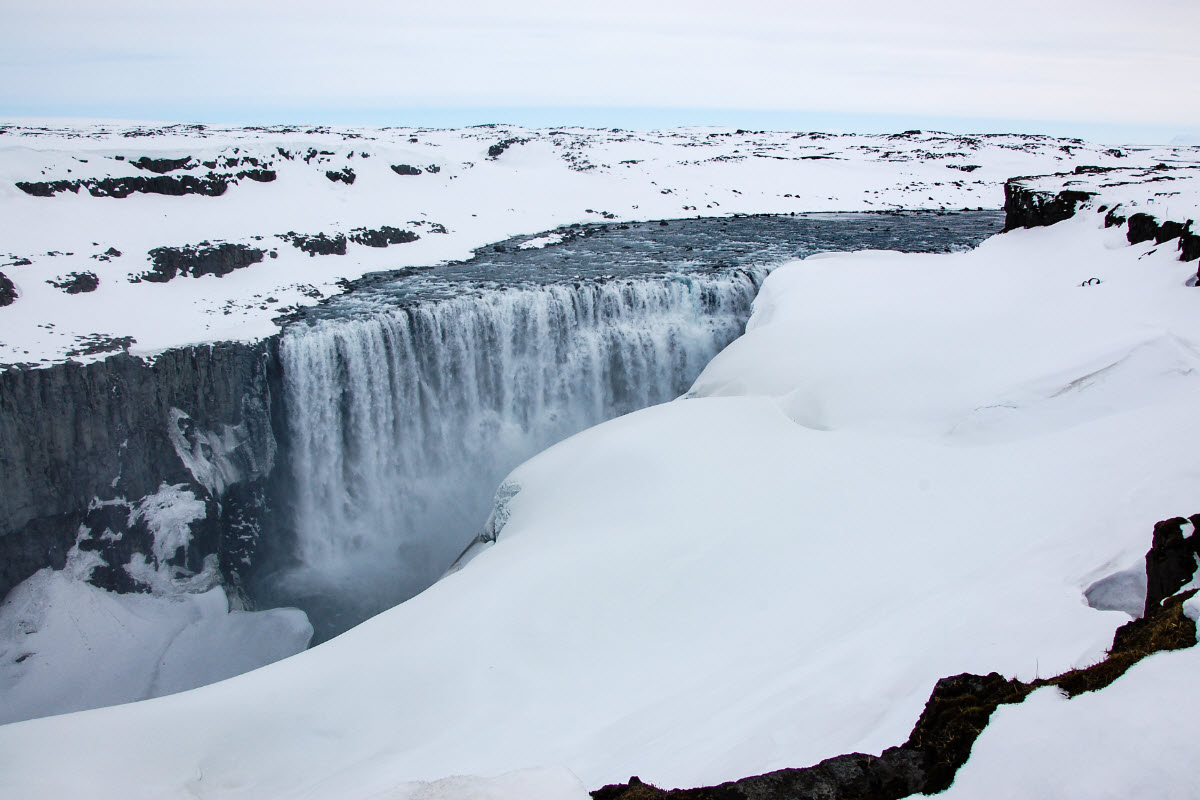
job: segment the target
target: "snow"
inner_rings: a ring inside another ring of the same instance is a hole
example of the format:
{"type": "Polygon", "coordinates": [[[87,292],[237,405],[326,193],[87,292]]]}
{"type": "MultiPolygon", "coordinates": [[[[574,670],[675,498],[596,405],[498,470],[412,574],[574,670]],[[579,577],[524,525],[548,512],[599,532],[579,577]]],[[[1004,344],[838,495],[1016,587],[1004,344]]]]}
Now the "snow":
{"type": "MultiPolygon", "coordinates": [[[[221,683],[155,700],[0,727],[7,797],[339,797],[483,794],[567,797],[634,774],[663,787],[708,784],[855,751],[876,753],[905,739],[938,677],[969,671],[1030,679],[1097,662],[1128,613],[1089,607],[1084,590],[1140,561],[1156,520],[1193,512],[1200,424],[1194,412],[1200,354],[1200,295],[1186,285],[1196,267],[1149,243],[1130,247],[1093,212],[1049,228],[1012,231],[967,254],[917,255],[872,252],[811,258],[779,268],[766,281],[749,331],[713,361],[686,398],[627,415],[574,436],[524,463],[505,480],[491,525],[496,541],[425,593],[316,648],[221,683]],[[492,776],[555,765],[571,772],[530,773],[538,787],[445,777],[492,776]]],[[[998,712],[956,788],[964,796],[1193,796],[1186,765],[1195,762],[1194,652],[1156,655],[1101,692],[1065,701],[1046,691],[998,712]],[[1017,752],[1028,758],[1029,771],[1012,769],[1017,752]]]]}
{"type": "Polygon", "coordinates": [[[89,347],[92,337],[132,337],[130,352],[143,356],[194,342],[256,339],[276,333],[279,314],[342,291],[339,282],[372,271],[469,258],[475,249],[515,235],[531,236],[564,224],[757,213],[1000,207],[1007,177],[1070,170],[1079,165],[1136,166],[1196,163],[1196,151],[1187,147],[1106,148],[1069,139],[1014,135],[955,136],[928,132],[893,135],[751,132],[714,128],[686,128],[652,132],[581,129],[529,129],[489,126],[459,130],[338,128],[229,129],[180,125],[126,129],[109,124],[37,127],[0,124],[0,270],[16,284],[19,298],[0,310],[0,364],[96,359],[121,346],[89,347]],[[278,174],[272,183],[241,179],[219,197],[134,195],[119,199],[66,191],[50,198],[28,196],[15,183],[151,175],[130,163],[142,158],[192,158],[191,166],[168,175],[205,175],[201,162],[251,158],[278,174]],[[165,283],[129,282],[149,267],[149,250],[207,242],[241,243],[277,254],[224,276],[180,277],[165,283]],[[291,232],[328,235],[387,224],[419,234],[419,241],[377,249],[349,242],[346,255],[309,256],[277,236],[291,232]],[[46,282],[88,270],[100,279],[96,291],[70,295],[46,282]],[[332,182],[325,175],[351,168],[355,183],[332,182]],[[397,175],[390,167],[399,164],[418,166],[422,175],[397,175]],[[517,140],[495,159],[487,154],[492,144],[517,140]],[[105,256],[111,246],[123,255],[105,256]]]}
{"type": "Polygon", "coordinates": [[[19,721],[37,715],[58,714],[154,697],[211,683],[292,655],[306,647],[313,631],[303,613],[293,608],[259,612],[231,611],[224,589],[215,587],[202,592],[168,597],[138,594],[118,594],[98,589],[71,574],[44,568],[10,592],[0,612],[0,723],[19,721]]]}

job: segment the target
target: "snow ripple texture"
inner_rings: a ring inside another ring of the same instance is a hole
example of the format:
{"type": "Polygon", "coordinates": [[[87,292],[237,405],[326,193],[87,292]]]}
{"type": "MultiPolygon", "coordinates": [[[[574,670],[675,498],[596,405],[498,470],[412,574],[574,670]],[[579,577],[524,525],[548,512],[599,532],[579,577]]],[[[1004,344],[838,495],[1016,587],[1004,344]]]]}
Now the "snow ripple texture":
{"type": "Polygon", "coordinates": [[[739,269],[703,274],[682,274],[643,279],[547,285],[488,292],[391,310],[366,317],[326,320],[290,328],[281,346],[294,490],[294,520],[302,569],[293,574],[292,595],[322,594],[316,583],[355,595],[356,609],[339,611],[341,629],[408,597],[435,581],[472,539],[487,516],[494,489],[512,468],[547,446],[601,421],[680,396],[716,354],[743,331],[765,269],[739,269]]]}

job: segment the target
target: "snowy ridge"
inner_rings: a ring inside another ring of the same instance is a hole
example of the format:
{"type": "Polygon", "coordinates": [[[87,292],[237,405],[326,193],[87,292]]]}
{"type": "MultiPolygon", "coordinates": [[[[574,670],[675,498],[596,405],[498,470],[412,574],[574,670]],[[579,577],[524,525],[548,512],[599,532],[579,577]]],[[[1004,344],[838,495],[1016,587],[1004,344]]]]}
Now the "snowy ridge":
{"type": "Polygon", "coordinates": [[[47,364],[68,358],[91,359],[125,348],[138,355],[196,342],[257,339],[277,332],[276,316],[341,291],[340,282],[371,271],[460,260],[487,243],[575,222],[819,211],[1000,207],[1002,183],[1012,175],[1057,172],[1083,165],[1149,167],[1158,163],[1196,163],[1194,147],[1104,148],[1076,140],[1014,135],[957,136],[919,131],[887,136],[772,133],[699,128],[646,132],[583,129],[537,130],[490,126],[460,130],[320,128],[225,128],[185,125],[123,129],[110,126],[46,127],[4,125],[0,127],[0,275],[0,332],[0,364],[47,364]],[[193,272],[167,267],[168,281],[144,279],[164,267],[150,253],[221,251],[193,272]],[[385,227],[417,238],[385,236],[385,227]]]}

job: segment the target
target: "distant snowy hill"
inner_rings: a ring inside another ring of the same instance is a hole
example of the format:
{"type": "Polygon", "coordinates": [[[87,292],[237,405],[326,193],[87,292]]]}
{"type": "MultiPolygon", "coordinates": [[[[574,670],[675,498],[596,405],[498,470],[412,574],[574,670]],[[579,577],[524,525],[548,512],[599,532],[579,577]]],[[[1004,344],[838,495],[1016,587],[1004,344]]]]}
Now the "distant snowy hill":
{"type": "Polygon", "coordinates": [[[221,128],[187,125],[122,128],[105,125],[61,127],[23,123],[0,127],[0,364],[84,360],[123,350],[143,355],[194,342],[256,339],[276,331],[279,315],[341,291],[339,282],[373,271],[465,258],[485,244],[570,223],[763,213],[1000,207],[1004,180],[1015,175],[1068,171],[1079,165],[1146,167],[1196,158],[1189,148],[1102,147],[1071,139],[1010,135],[958,136],[924,132],[871,136],[736,131],[704,128],[644,132],[580,129],[540,130],[487,126],[462,130],[317,128],[221,128]]]}
{"type": "MultiPolygon", "coordinates": [[[[220,683],[156,700],[0,726],[0,782],[11,797],[572,798],[634,774],[663,787],[704,785],[853,752],[875,753],[904,741],[939,678],[964,672],[1030,679],[1096,663],[1145,597],[1144,557],[1155,521],[1195,513],[1200,467],[1200,315],[1195,262],[1180,250],[1200,213],[1188,153],[1170,149],[1110,151],[1060,140],[911,134],[892,138],[770,134],[473,131],[366,134],[183,132],[176,148],[127,147],[123,171],[132,156],[259,159],[221,169],[275,169],[275,181],[241,180],[217,197],[91,197],[87,186],[43,197],[7,194],[21,253],[63,234],[68,213],[32,209],[80,208],[81,240],[139,255],[100,278],[125,298],[160,291],[193,312],[177,327],[103,328],[149,349],[204,336],[262,335],[277,304],[231,309],[231,322],[195,327],[207,304],[269,291],[282,306],[304,295],[274,289],[291,280],[332,292],[334,275],[453,256],[504,235],[537,233],[592,212],[622,218],[767,211],[1000,205],[1005,177],[1060,172],[1009,186],[1010,220],[1058,224],[1009,231],[964,254],[820,254],[776,268],[764,282],[746,333],[712,360],[685,397],[612,420],[564,440],[515,469],[499,487],[488,534],[460,569],[411,600],[309,651],[220,683]],[[347,256],[310,255],[278,238],[262,261],[223,275],[129,284],[152,246],[223,240],[248,246],[287,231],[347,237],[347,256]],[[348,245],[353,230],[406,225],[421,239],[359,254],[348,245]],[[326,160],[265,156],[287,138],[325,137],[326,160]],[[166,202],[186,202],[196,215],[171,215],[161,237],[150,223],[166,202]],[[132,241],[98,236],[106,221],[132,241]],[[1101,173],[1075,167],[1120,165],[1133,170],[1101,173]]],[[[965,797],[1192,797],[1200,713],[1194,682],[1200,648],[1153,655],[1103,691],[1068,700],[1049,688],[998,712],[951,791],[965,797]]],[[[27,277],[54,255],[12,270],[26,290],[0,317],[27,304],[46,313],[67,302],[27,277]]],[[[59,148],[116,147],[87,137],[56,138],[43,181],[73,181],[92,172],[67,172],[59,148]]],[[[29,342],[30,358],[61,358],[71,334],[29,342]]]]}

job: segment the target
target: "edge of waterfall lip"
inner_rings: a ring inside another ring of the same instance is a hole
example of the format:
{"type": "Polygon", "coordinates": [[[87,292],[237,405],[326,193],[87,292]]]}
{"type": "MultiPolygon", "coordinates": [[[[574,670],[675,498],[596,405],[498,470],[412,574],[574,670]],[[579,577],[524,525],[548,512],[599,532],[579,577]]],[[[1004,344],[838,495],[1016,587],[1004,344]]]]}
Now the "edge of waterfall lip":
{"type": "Polygon", "coordinates": [[[536,249],[556,252],[576,239],[622,230],[643,229],[658,231],[660,227],[684,224],[718,225],[732,221],[759,220],[788,220],[843,221],[894,218],[920,219],[963,216],[996,217],[998,231],[1004,214],[994,209],[975,210],[875,209],[853,212],[800,212],[785,214],[734,214],[625,221],[573,223],[548,230],[514,236],[477,248],[471,258],[370,272],[356,279],[341,281],[342,293],[328,297],[318,303],[272,318],[283,334],[289,326],[299,323],[314,324],[324,320],[391,311],[462,296],[497,291],[523,290],[552,285],[579,285],[604,283],[615,280],[662,280],[672,275],[685,274],[713,275],[737,270],[768,271],[794,257],[717,259],[715,263],[682,260],[632,274],[533,276],[525,278],[483,279],[448,275],[454,268],[484,262],[495,254],[519,252],[523,243],[554,236],[563,237],[536,249]]]}

